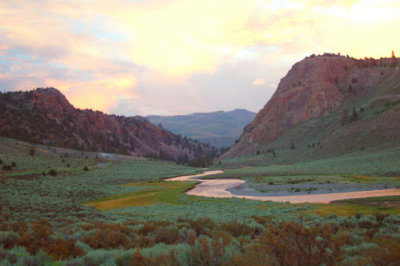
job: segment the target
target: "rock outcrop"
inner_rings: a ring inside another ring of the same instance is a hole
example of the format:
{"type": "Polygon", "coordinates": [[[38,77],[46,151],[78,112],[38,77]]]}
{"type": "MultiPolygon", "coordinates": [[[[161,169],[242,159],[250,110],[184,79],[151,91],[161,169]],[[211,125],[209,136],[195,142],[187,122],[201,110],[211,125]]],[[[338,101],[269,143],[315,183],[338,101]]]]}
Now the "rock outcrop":
{"type": "MultiPolygon", "coordinates": [[[[299,125],[312,119],[321,118],[333,112],[344,112],[350,116],[351,104],[355,106],[360,103],[359,99],[367,94],[371,94],[379,84],[389,77],[395,75],[397,70],[396,65],[397,59],[391,58],[357,60],[353,58],[330,54],[326,54],[322,56],[311,56],[295,64],[280,82],[276,91],[272,97],[251,123],[245,128],[238,143],[231,148],[223,157],[224,158],[253,153],[257,150],[263,149],[273,143],[299,125]]],[[[337,125],[340,126],[340,120],[337,125]]]]}

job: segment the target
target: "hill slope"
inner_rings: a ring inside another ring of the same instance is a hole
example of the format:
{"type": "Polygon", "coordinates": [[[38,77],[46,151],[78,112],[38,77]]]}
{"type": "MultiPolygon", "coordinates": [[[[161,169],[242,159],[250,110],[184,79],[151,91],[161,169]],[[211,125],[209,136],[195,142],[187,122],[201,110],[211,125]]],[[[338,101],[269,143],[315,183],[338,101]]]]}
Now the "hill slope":
{"type": "Polygon", "coordinates": [[[97,111],[75,109],[59,91],[53,88],[39,89],[33,91],[0,93],[0,136],[8,137],[38,143],[87,150],[147,156],[170,160],[185,160],[215,152],[215,149],[209,146],[187,138],[183,138],[168,131],[160,128],[151,123],[147,119],[140,117],[129,117],[110,115],[97,111]]]}
{"type": "Polygon", "coordinates": [[[172,132],[193,138],[203,142],[207,142],[216,147],[224,147],[233,145],[235,141],[240,135],[246,125],[252,121],[256,114],[247,110],[239,109],[234,109],[236,110],[226,112],[222,111],[206,113],[196,113],[188,115],[168,116],[150,116],[146,117],[154,124],[162,124],[163,127],[172,132]]]}
{"type": "Polygon", "coordinates": [[[397,58],[389,58],[357,60],[352,58],[329,54],[321,56],[312,56],[295,64],[285,77],[281,79],[276,91],[270,100],[245,129],[238,143],[229,150],[222,158],[227,158],[256,153],[272,153],[280,150],[277,157],[282,156],[288,161],[292,161],[307,158],[317,158],[334,156],[367,149],[380,149],[394,145],[398,145],[400,140],[400,72],[397,58]]]}

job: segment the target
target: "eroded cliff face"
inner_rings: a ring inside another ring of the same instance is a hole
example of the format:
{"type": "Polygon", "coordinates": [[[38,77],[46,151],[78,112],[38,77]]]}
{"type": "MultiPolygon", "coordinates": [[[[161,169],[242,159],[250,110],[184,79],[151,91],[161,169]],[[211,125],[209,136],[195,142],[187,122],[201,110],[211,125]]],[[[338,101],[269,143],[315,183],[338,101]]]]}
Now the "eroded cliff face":
{"type": "Polygon", "coordinates": [[[254,152],[262,147],[266,146],[279,138],[299,124],[314,118],[323,116],[341,107],[349,94],[356,95],[363,91],[373,89],[376,84],[382,80],[383,74],[377,70],[376,66],[381,65],[391,65],[391,59],[377,60],[358,60],[347,57],[329,54],[322,56],[312,56],[301,61],[295,64],[280,82],[276,91],[272,97],[251,123],[245,127],[244,131],[240,138],[239,142],[230,149],[223,157],[224,158],[237,156],[254,152]]]}

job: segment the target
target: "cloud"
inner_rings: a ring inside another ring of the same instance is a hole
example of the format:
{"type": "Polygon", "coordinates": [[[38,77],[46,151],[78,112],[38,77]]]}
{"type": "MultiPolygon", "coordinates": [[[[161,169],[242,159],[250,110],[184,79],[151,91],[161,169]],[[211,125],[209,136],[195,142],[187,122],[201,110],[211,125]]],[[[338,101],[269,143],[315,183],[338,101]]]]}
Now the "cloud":
{"type": "Polygon", "coordinates": [[[261,78],[259,78],[255,79],[252,83],[252,85],[256,86],[260,86],[265,84],[265,80],[261,78]]]}
{"type": "Polygon", "coordinates": [[[60,80],[54,80],[50,79],[46,80],[46,86],[58,88],[67,96],[69,100],[75,107],[83,109],[87,108],[109,112],[113,106],[117,103],[119,98],[123,97],[128,98],[138,98],[134,91],[137,84],[137,80],[133,75],[123,74],[107,76],[106,74],[102,74],[97,78],[92,79],[94,80],[81,82],[82,81],[60,80]]]}
{"type": "Polygon", "coordinates": [[[201,110],[232,109],[239,107],[257,110],[266,102],[275,88],[269,84],[277,84],[293,63],[313,53],[339,52],[357,57],[372,56],[390,56],[391,51],[400,41],[400,35],[396,34],[400,19],[400,2],[393,0],[284,0],[280,1],[238,0],[233,5],[231,0],[205,0],[200,2],[196,0],[117,0],[113,1],[99,0],[40,1],[21,0],[17,1],[0,1],[0,90],[24,90],[42,86],[52,86],[61,88],[74,105],[83,108],[90,108],[122,114],[187,113],[201,110]]]}

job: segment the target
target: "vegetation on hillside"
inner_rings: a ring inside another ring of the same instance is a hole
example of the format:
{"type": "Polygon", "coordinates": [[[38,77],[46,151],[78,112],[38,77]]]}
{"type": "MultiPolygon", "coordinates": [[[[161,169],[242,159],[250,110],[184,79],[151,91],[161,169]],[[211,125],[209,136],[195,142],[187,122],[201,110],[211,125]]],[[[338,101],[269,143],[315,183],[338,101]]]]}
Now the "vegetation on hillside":
{"type": "Polygon", "coordinates": [[[232,146],[235,140],[239,137],[242,132],[244,127],[253,120],[256,114],[246,110],[237,109],[232,111],[226,112],[221,111],[206,113],[196,113],[188,115],[168,116],[150,116],[146,117],[153,123],[162,125],[166,129],[177,134],[181,134],[181,135],[196,139],[202,142],[209,143],[213,146],[219,148],[232,146]]]}
{"type": "Polygon", "coordinates": [[[146,156],[163,160],[178,161],[182,158],[188,158],[185,164],[190,160],[201,157],[208,157],[213,158],[218,155],[218,149],[207,144],[175,134],[151,124],[147,119],[140,117],[128,117],[112,115],[108,115],[98,111],[75,109],[59,91],[53,88],[39,89],[25,92],[14,92],[0,93],[0,136],[23,140],[31,143],[57,146],[89,151],[116,153],[130,155],[146,156]]]}
{"type": "MultiPolygon", "coordinates": [[[[60,265],[222,265],[297,264],[301,265],[372,264],[395,264],[399,261],[400,233],[399,197],[339,202],[331,205],[274,203],[237,199],[201,198],[187,195],[183,192],[193,186],[194,182],[165,182],[162,178],[199,172],[201,170],[155,160],[110,154],[87,152],[31,144],[10,139],[0,138],[0,158],[3,165],[16,165],[10,170],[1,170],[0,201],[0,265],[40,265],[56,262],[60,265]],[[57,172],[56,176],[47,175],[51,168],[57,172]],[[30,155],[33,146],[35,153],[30,155]]],[[[321,164],[313,165],[273,166],[269,169],[225,170],[228,175],[246,176],[253,172],[258,179],[269,171],[297,171],[303,169],[305,176],[307,171],[316,171],[321,164]]],[[[228,165],[223,161],[221,166],[228,165]]]]}
{"type": "Polygon", "coordinates": [[[311,56],[295,64],[289,72],[281,81],[275,94],[260,112],[252,123],[246,127],[243,134],[236,144],[222,158],[231,158],[239,156],[247,156],[258,153],[267,154],[271,149],[275,150],[278,157],[283,153],[287,162],[301,161],[305,159],[313,160],[338,156],[363,150],[383,150],[398,145],[399,141],[400,109],[400,77],[398,73],[398,61],[395,57],[375,59],[371,58],[358,59],[332,54],[325,54],[321,56],[311,56]],[[287,150],[291,150],[289,157],[287,150]]]}

